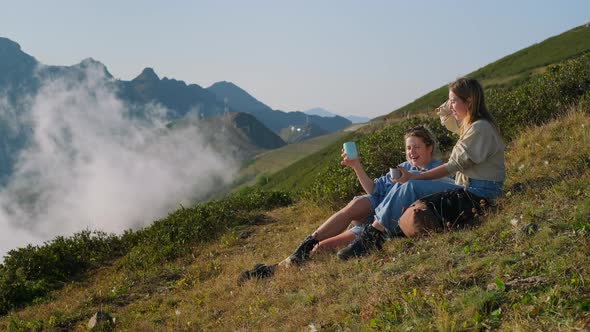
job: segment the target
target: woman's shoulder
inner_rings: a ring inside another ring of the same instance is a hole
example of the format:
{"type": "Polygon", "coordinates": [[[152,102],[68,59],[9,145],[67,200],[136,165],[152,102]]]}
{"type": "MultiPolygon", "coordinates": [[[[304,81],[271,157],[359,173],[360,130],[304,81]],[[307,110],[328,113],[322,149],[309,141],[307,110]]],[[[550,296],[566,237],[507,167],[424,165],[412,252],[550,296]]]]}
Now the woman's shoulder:
{"type": "Polygon", "coordinates": [[[483,119],[478,119],[480,120],[477,120],[470,125],[470,129],[477,131],[493,129],[494,128],[492,124],[487,120],[483,119]]]}
{"type": "Polygon", "coordinates": [[[484,119],[480,119],[470,124],[461,137],[463,139],[467,137],[480,136],[483,134],[486,136],[491,135],[495,132],[494,126],[488,121],[484,119]]]}

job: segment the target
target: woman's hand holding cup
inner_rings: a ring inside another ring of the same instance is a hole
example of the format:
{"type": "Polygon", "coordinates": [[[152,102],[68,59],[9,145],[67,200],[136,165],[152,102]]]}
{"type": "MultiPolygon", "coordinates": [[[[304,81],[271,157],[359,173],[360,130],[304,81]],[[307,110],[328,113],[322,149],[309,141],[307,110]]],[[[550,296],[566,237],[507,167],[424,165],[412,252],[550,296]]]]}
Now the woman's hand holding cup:
{"type": "Polygon", "coordinates": [[[400,167],[396,168],[399,170],[401,174],[400,177],[396,178],[392,178],[392,181],[395,182],[402,184],[412,179],[414,174],[410,172],[403,168],[398,168],[400,167]]]}
{"type": "Polygon", "coordinates": [[[351,142],[345,142],[343,145],[342,153],[341,155],[343,159],[341,163],[343,165],[348,166],[354,168],[358,167],[360,164],[359,158],[355,142],[349,141],[351,142]]]}
{"type": "Polygon", "coordinates": [[[390,168],[390,170],[389,175],[392,180],[400,178],[402,174],[400,168],[396,167],[392,168],[390,168]]]}
{"type": "Polygon", "coordinates": [[[354,159],[348,159],[347,155],[344,149],[342,149],[341,155],[342,159],[341,164],[342,165],[354,168],[359,166],[360,164],[360,159],[361,158],[357,157],[354,159]]]}

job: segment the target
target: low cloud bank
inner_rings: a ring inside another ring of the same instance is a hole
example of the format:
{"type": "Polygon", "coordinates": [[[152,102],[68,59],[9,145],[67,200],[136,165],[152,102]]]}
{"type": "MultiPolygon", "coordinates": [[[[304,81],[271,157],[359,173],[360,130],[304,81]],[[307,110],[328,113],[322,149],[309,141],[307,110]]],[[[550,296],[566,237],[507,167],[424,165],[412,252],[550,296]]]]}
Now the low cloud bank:
{"type": "MultiPolygon", "coordinates": [[[[89,69],[82,81],[54,80],[45,82],[37,94],[22,104],[30,105],[18,120],[33,128],[31,143],[20,154],[13,174],[6,186],[0,189],[0,258],[10,250],[30,244],[39,244],[60,235],[68,235],[86,229],[119,233],[126,229],[144,226],[176,209],[181,204],[186,205],[212,191],[215,187],[229,182],[236,169],[236,162],[210,147],[194,126],[172,130],[166,130],[165,109],[157,106],[148,107],[145,118],[139,119],[130,117],[131,110],[117,98],[111,84],[106,81],[100,70],[89,69]]],[[[5,108],[0,115],[14,125],[15,118],[14,111],[5,108]]]]}

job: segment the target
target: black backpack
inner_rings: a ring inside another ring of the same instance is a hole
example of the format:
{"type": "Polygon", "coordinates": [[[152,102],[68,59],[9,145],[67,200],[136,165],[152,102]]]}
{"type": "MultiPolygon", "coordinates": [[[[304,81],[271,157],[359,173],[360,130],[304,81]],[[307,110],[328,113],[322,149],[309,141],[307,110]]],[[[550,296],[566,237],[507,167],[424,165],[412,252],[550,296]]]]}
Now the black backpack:
{"type": "Polygon", "coordinates": [[[406,209],[399,220],[399,226],[404,235],[409,237],[456,228],[459,228],[474,224],[478,216],[483,214],[488,203],[485,199],[471,193],[462,188],[458,188],[432,194],[419,199],[406,209]]]}

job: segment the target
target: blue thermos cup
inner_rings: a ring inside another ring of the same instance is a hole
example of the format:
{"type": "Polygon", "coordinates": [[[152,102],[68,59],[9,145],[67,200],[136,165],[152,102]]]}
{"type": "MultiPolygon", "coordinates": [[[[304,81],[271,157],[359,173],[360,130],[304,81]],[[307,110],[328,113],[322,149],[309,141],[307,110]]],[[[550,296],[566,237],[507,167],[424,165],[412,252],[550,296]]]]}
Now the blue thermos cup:
{"type": "Polygon", "coordinates": [[[359,156],[358,155],[355,142],[349,141],[351,142],[346,142],[343,144],[343,148],[348,160],[352,160],[357,158],[359,156]]]}

